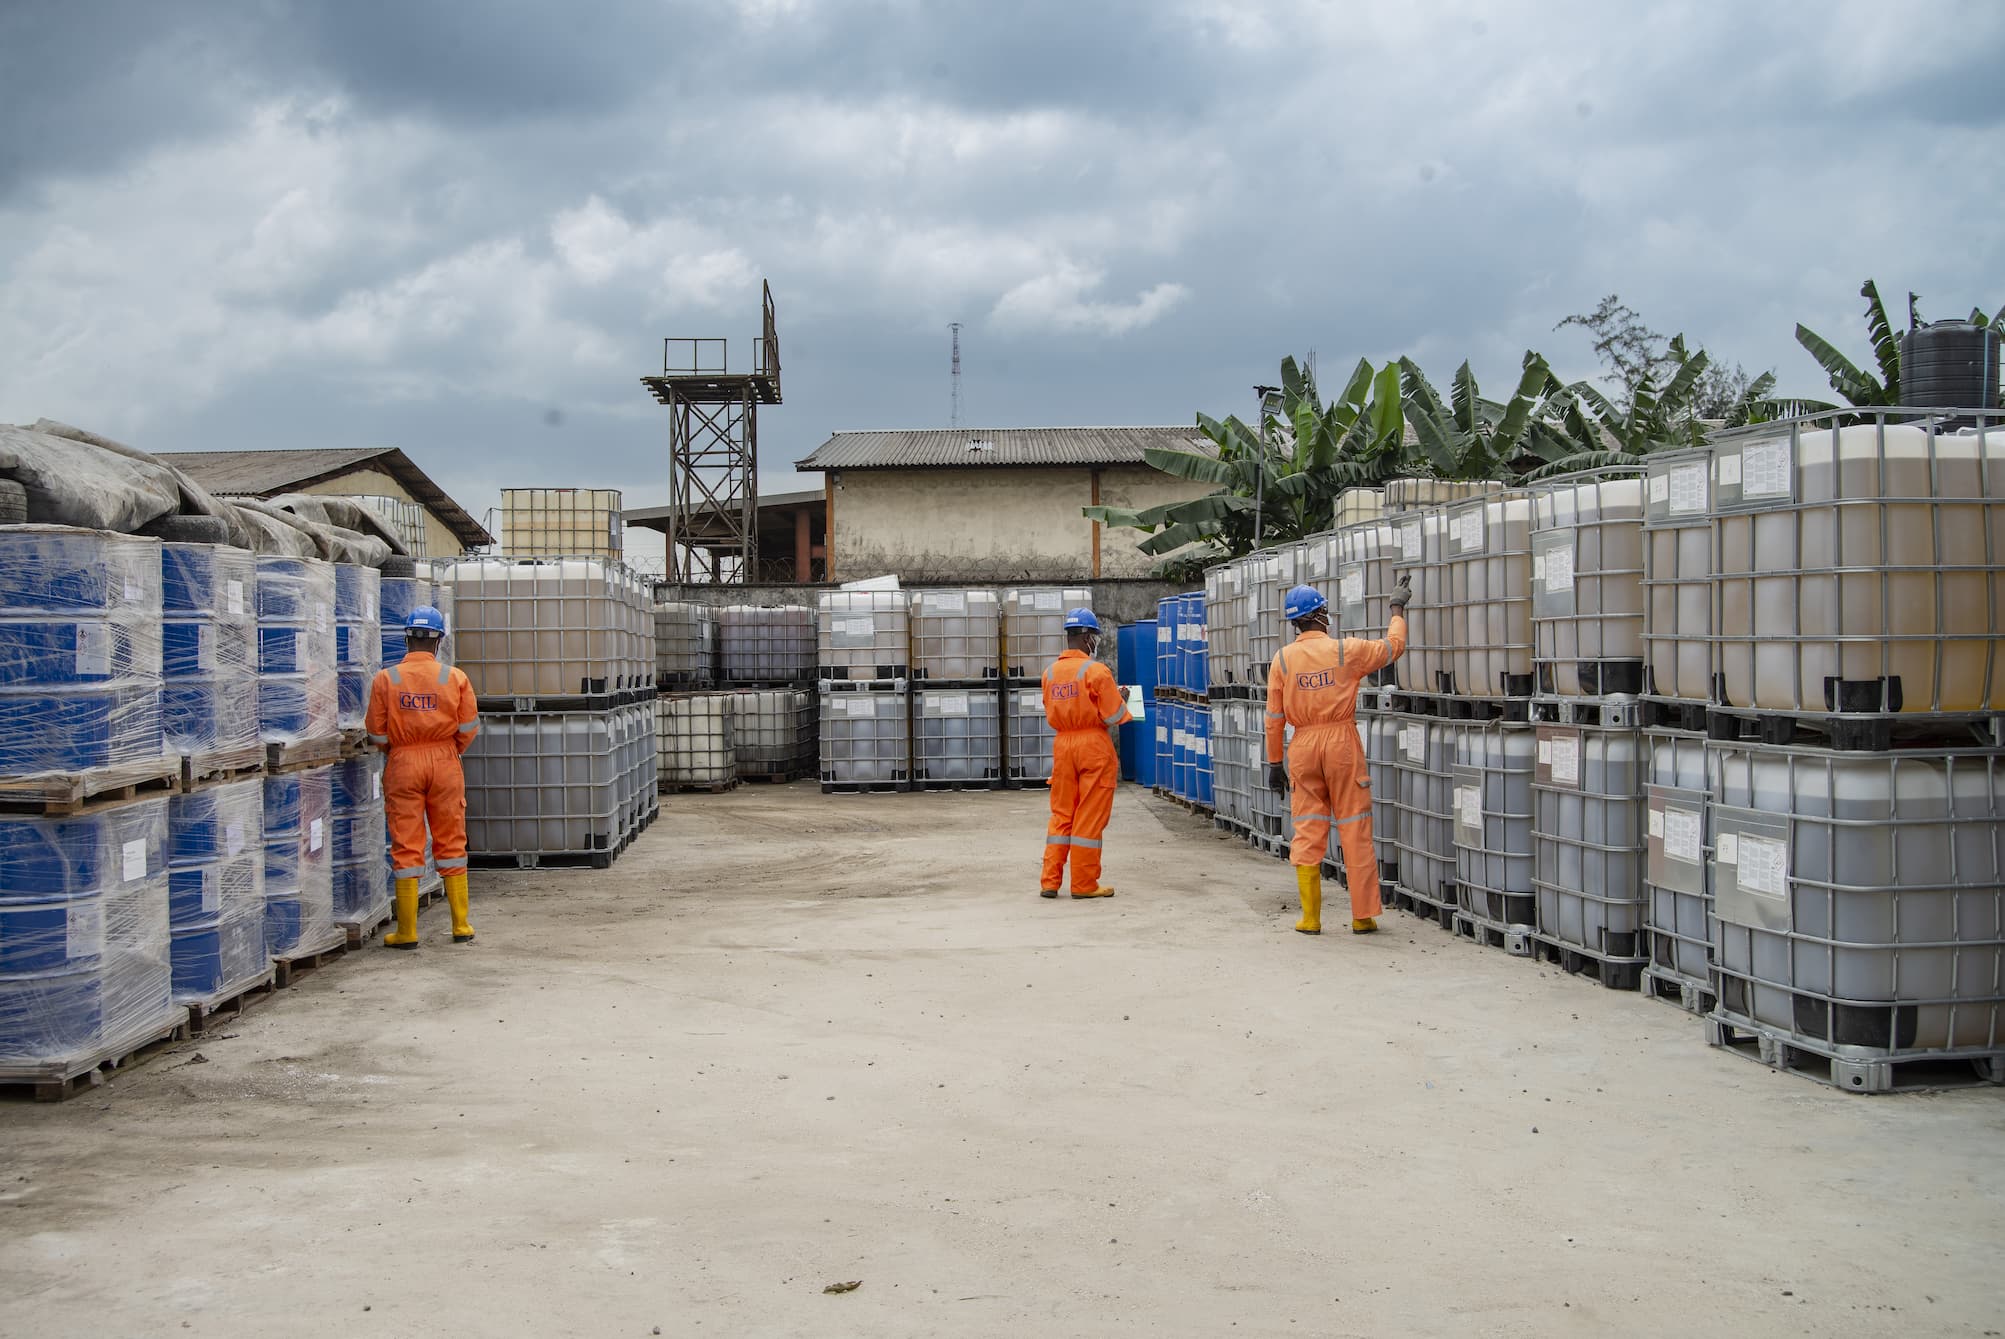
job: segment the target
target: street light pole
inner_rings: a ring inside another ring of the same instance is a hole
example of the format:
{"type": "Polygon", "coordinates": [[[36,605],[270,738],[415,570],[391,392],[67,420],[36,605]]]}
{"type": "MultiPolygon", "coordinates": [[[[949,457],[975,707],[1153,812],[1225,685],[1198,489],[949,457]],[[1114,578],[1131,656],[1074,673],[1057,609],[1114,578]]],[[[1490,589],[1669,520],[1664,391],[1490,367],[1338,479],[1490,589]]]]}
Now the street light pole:
{"type": "Polygon", "coordinates": [[[1256,423],[1259,451],[1255,461],[1256,481],[1256,507],[1253,542],[1254,551],[1258,551],[1263,546],[1264,520],[1264,470],[1266,443],[1266,429],[1267,407],[1269,396],[1277,392],[1280,388],[1266,385],[1255,385],[1258,402],[1256,423]]]}

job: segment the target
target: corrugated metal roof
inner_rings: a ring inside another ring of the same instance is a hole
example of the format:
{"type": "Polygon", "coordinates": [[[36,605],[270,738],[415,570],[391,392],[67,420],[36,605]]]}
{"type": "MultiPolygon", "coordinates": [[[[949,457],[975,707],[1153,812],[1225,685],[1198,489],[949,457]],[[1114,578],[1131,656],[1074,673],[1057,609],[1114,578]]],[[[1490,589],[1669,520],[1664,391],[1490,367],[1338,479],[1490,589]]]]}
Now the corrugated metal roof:
{"type": "Polygon", "coordinates": [[[1072,427],[836,432],[809,457],[797,462],[797,470],[1054,466],[1099,466],[1144,463],[1145,448],[1196,450],[1215,455],[1215,446],[1192,426],[1173,427],[1072,427]]]}
{"type": "Polygon", "coordinates": [[[361,466],[391,451],[389,447],[223,451],[159,452],[164,460],[187,473],[212,494],[250,496],[275,495],[361,466]]]}
{"type": "Polygon", "coordinates": [[[410,496],[431,511],[469,548],[493,543],[493,537],[397,447],[362,447],[232,451],[154,452],[165,463],[179,469],[211,493],[221,496],[267,498],[313,485],[362,468],[374,468],[396,479],[410,496]]]}

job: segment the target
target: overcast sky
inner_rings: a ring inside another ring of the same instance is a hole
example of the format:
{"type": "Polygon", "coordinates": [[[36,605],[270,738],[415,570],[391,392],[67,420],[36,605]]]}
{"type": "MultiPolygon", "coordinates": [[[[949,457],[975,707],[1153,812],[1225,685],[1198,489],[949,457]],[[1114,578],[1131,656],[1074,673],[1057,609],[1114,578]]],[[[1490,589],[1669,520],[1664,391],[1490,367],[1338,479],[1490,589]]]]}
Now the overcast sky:
{"type": "Polygon", "coordinates": [[[515,484],[621,487],[631,506],[664,502],[667,416],[639,387],[669,335],[727,335],[735,362],[749,356],[763,276],[779,303],[786,403],[761,417],[763,491],[819,485],[791,468],[835,429],[945,426],[949,411],[948,321],[964,322],[964,422],[974,425],[1188,423],[1196,411],[1242,413],[1285,353],[1315,349],[1327,381],[1360,358],[1412,354],[1440,379],[1464,358],[1499,392],[1531,345],[1571,376],[1594,371],[1584,339],[1553,324],[1616,290],[1652,323],[1811,394],[1824,380],[1791,336],[1800,319],[1866,359],[1857,286],[1872,275],[1895,306],[1914,288],[1933,317],[2005,302],[2005,3],[1259,3],[1255,0],[890,0],[538,3],[6,0],[0,22],[0,421],[64,418],[154,450],[396,444],[478,515],[515,484]]]}

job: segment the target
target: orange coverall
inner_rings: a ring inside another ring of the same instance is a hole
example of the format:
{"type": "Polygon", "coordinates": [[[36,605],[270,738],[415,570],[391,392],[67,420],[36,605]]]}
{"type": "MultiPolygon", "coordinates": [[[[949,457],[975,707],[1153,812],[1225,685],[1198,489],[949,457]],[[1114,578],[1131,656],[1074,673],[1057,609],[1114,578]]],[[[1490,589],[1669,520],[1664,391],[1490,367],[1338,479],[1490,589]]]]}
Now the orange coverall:
{"type": "Polygon", "coordinates": [[[1338,831],[1354,919],[1374,918],[1382,912],[1372,821],[1370,777],[1356,729],[1355,712],[1360,682],[1371,673],[1398,659],[1406,647],[1407,627],[1403,614],[1393,613],[1385,641],[1332,637],[1321,631],[1304,631],[1278,653],[1270,666],[1266,721],[1266,754],[1270,765],[1283,761],[1284,725],[1296,727],[1287,751],[1293,824],[1290,859],[1297,866],[1320,866],[1333,824],[1338,831]]]}
{"type": "Polygon", "coordinates": [[[1071,859],[1071,891],[1084,892],[1098,888],[1102,862],[1101,839],[1108,822],[1119,775],[1119,756],[1107,733],[1108,728],[1133,719],[1109,668],[1076,649],[1068,649],[1043,673],[1043,702],[1047,717],[1056,733],[1050,791],[1050,815],[1041,873],[1040,889],[1056,889],[1062,884],[1068,853],[1071,859]]]}
{"type": "Polygon", "coordinates": [[[428,651],[410,651],[398,665],[380,669],[372,685],[365,725],[371,741],[388,752],[384,780],[385,811],[392,844],[393,876],[398,879],[422,877],[424,871],[428,817],[435,864],[441,874],[464,874],[467,864],[464,779],[459,759],[478,734],[476,695],[468,677],[456,667],[444,666],[428,651]]]}

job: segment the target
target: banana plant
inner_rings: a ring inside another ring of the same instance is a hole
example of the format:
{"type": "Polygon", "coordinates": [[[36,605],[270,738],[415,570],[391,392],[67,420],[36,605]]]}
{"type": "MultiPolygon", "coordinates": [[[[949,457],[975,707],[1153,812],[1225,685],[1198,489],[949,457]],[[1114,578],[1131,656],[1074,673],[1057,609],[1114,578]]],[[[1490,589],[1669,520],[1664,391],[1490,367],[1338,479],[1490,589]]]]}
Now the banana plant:
{"type": "MultiPolygon", "coordinates": [[[[1874,280],[1866,279],[1859,292],[1867,301],[1865,319],[1878,375],[1861,369],[1829,341],[1800,323],[1795,328],[1796,340],[1815,358],[1846,405],[1858,408],[1901,405],[1902,401],[1900,340],[1889,321],[1874,280]]],[[[1757,421],[1835,411],[1843,406],[1835,403],[1806,399],[1765,399],[1753,406],[1757,421]]],[[[1987,319],[1981,308],[1973,308],[1969,319],[1978,326],[2005,323],[2005,306],[1987,319]]],[[[1909,294],[1910,326],[1920,324],[1916,295],[1909,294]]]]}
{"type": "Polygon", "coordinates": [[[1399,359],[1405,421],[1411,425],[1428,473],[1440,479],[1493,479],[1503,477],[1565,448],[1565,441],[1539,413],[1557,383],[1543,356],[1528,350],[1523,360],[1520,379],[1508,403],[1484,399],[1467,361],[1455,371],[1448,404],[1411,358],[1399,359]]]}
{"type": "MultiPolygon", "coordinates": [[[[1700,378],[1710,361],[1704,350],[1689,351],[1681,334],[1670,341],[1667,351],[1669,374],[1660,389],[1654,373],[1644,372],[1625,405],[1618,405],[1591,383],[1582,381],[1551,388],[1545,407],[1558,437],[1536,436],[1532,451],[1544,461],[1517,471],[1518,477],[1530,481],[1582,470],[1636,466],[1653,451],[1702,445],[1708,428],[1692,407],[1700,378]]],[[[1756,381],[1772,387],[1772,378],[1765,376],[1756,381]]]]}
{"type": "Polygon", "coordinates": [[[1170,476],[1213,486],[1213,491],[1197,498],[1138,510],[1099,506],[1084,508],[1084,516],[1102,523],[1151,532],[1138,548],[1154,556],[1171,555],[1197,544],[1200,550],[1169,565],[1179,569],[1251,552],[1257,531],[1263,543],[1285,542],[1324,529],[1338,495],[1347,488],[1374,485],[1410,471],[1402,449],[1403,431],[1397,367],[1378,369],[1362,358],[1336,399],[1324,405],[1311,375],[1291,357],[1282,361],[1280,404],[1255,427],[1232,415],[1220,420],[1199,412],[1195,425],[1214,448],[1209,452],[1149,448],[1143,455],[1148,464],[1170,476]]]}

